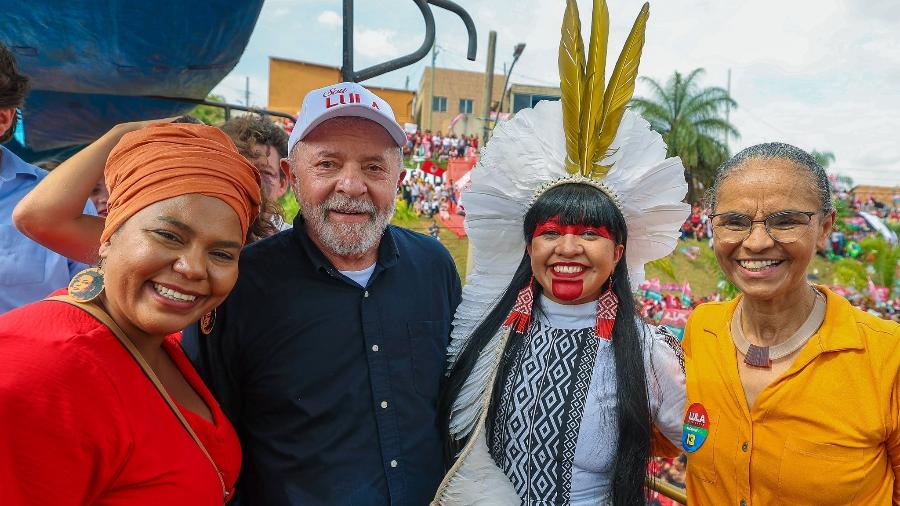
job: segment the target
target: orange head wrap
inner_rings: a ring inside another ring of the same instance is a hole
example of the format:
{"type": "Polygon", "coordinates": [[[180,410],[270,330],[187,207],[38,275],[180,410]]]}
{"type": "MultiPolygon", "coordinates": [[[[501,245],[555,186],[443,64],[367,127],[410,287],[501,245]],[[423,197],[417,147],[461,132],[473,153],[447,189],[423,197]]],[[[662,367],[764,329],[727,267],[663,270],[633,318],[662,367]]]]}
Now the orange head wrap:
{"type": "Polygon", "coordinates": [[[210,126],[191,124],[157,124],[124,135],[111,153],[105,166],[105,179],[110,191],[107,217],[100,242],[105,242],[123,223],[140,210],[156,202],[187,194],[200,194],[220,199],[234,209],[240,220],[243,237],[260,210],[260,177],[258,172],[238,151],[231,139],[219,129],[210,126]]]}

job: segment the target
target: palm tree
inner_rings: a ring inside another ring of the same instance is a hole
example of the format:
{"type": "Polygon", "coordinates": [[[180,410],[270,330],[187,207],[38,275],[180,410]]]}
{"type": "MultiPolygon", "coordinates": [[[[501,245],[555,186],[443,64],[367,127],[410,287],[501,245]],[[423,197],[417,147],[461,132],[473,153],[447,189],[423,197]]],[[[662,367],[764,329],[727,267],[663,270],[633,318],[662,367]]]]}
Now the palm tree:
{"type": "Polygon", "coordinates": [[[685,176],[689,186],[688,202],[697,202],[703,189],[710,186],[717,167],[729,157],[729,151],[725,139],[729,137],[736,139],[740,137],[737,130],[723,115],[728,107],[735,108],[737,104],[723,87],[700,87],[696,80],[705,72],[701,67],[684,76],[677,72],[663,85],[651,78],[641,77],[643,81],[649,85],[651,94],[650,98],[634,97],[631,104],[650,124],[652,129],[660,133],[668,146],[667,156],[679,156],[686,167],[685,176]]]}
{"type": "Polygon", "coordinates": [[[823,151],[813,150],[809,153],[822,168],[827,170],[831,164],[835,161],[835,156],[832,152],[828,151],[823,151]]]}

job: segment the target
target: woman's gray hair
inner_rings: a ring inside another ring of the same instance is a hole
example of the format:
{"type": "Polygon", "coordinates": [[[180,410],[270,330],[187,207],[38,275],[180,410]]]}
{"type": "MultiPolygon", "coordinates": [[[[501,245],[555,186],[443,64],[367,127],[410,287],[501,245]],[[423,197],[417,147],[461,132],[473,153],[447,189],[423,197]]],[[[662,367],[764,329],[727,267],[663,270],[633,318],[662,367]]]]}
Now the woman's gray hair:
{"type": "Polygon", "coordinates": [[[792,162],[798,166],[809,171],[812,177],[821,202],[821,212],[826,215],[834,211],[830,184],[825,170],[816,162],[815,158],[805,151],[790,144],[775,142],[756,145],[743,149],[719,167],[712,187],[707,194],[706,200],[709,207],[714,212],[719,189],[723,181],[733,172],[749,160],[761,160],[780,159],[792,162]]]}

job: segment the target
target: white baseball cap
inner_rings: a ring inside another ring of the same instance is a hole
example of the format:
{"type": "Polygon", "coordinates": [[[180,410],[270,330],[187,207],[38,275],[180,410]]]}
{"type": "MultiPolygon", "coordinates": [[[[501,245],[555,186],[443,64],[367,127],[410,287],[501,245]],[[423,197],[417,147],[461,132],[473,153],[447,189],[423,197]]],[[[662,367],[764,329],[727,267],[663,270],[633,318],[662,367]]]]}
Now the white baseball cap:
{"type": "Polygon", "coordinates": [[[298,119],[290,135],[288,143],[289,154],[296,143],[306,137],[310,132],[324,121],[337,117],[360,117],[376,122],[384,128],[398,146],[403,146],[407,141],[405,132],[397,122],[389,104],[366,88],[356,83],[344,82],[310,91],[304,98],[298,119]]]}

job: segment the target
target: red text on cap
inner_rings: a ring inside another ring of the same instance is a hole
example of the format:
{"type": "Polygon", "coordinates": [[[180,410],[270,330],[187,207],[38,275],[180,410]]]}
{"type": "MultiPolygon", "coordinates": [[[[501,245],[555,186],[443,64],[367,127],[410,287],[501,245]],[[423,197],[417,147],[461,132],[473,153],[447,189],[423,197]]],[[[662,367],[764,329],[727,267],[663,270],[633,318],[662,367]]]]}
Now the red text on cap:
{"type": "Polygon", "coordinates": [[[352,104],[361,102],[361,96],[357,93],[341,93],[343,94],[329,95],[325,97],[325,107],[330,108],[339,105],[352,104]]]}

